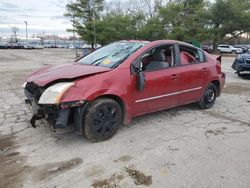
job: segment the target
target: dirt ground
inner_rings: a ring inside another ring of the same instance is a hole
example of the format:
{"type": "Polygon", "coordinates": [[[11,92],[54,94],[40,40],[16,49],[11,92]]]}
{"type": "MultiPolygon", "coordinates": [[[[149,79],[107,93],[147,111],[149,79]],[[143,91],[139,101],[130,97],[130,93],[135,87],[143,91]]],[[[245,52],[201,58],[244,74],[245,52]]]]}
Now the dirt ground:
{"type": "Polygon", "coordinates": [[[227,75],[227,82],[222,94],[212,109],[206,110],[201,110],[194,105],[184,106],[147,115],[134,119],[129,127],[122,127],[112,139],[99,143],[92,143],[70,128],[53,132],[45,122],[41,121],[37,129],[31,128],[28,121],[31,117],[30,109],[23,101],[24,97],[22,86],[24,78],[26,74],[47,64],[58,64],[71,61],[75,56],[74,51],[62,49],[45,49],[43,50],[0,50],[0,149],[0,187],[9,188],[25,187],[30,188],[66,188],[70,187],[74,188],[103,187],[109,188],[118,187],[157,187],[180,187],[201,188],[206,187],[224,188],[236,187],[245,188],[250,187],[250,80],[239,78],[230,67],[234,58],[229,57],[223,58],[223,70],[227,75]]]}

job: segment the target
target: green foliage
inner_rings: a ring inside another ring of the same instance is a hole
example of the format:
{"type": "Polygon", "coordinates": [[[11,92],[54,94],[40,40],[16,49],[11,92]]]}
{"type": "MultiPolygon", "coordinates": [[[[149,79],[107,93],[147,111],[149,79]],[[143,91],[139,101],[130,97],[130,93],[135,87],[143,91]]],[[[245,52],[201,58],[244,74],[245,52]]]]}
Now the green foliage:
{"type": "Polygon", "coordinates": [[[217,0],[213,3],[206,0],[175,0],[163,5],[159,3],[160,1],[154,0],[156,3],[154,14],[150,14],[144,10],[144,7],[139,8],[139,3],[136,11],[121,11],[121,8],[113,9],[112,12],[105,11],[104,4],[104,0],[76,0],[66,5],[67,12],[64,16],[69,17],[74,26],[75,31],[80,35],[82,39],[93,45],[95,36],[99,44],[106,44],[114,41],[128,39],[152,40],[163,39],[175,39],[185,41],[189,41],[193,40],[204,41],[212,40],[216,44],[220,42],[224,37],[229,35],[236,38],[239,34],[250,31],[250,0],[217,0]],[[94,32],[94,25],[96,29],[96,35],[94,32]]]}
{"type": "Polygon", "coordinates": [[[137,20],[141,18],[140,15],[125,15],[113,13],[107,15],[100,20],[96,23],[97,33],[97,41],[101,44],[106,44],[117,40],[136,39],[138,38],[138,31],[137,20]]]}
{"type": "Polygon", "coordinates": [[[100,17],[98,13],[103,10],[103,4],[104,0],[75,0],[73,3],[73,1],[66,6],[67,13],[63,16],[69,17],[74,27],[74,29],[82,39],[86,41],[92,45],[92,48],[94,45],[94,40],[95,36],[94,32],[95,22],[100,19],[100,17]]]}
{"type": "Polygon", "coordinates": [[[170,38],[179,40],[186,41],[194,39],[203,40],[207,37],[204,28],[203,15],[205,3],[203,0],[191,0],[187,1],[181,1],[178,3],[173,3],[167,5],[167,6],[159,8],[159,15],[162,20],[165,29],[167,33],[167,37],[170,38]]]}
{"type": "Polygon", "coordinates": [[[235,37],[240,34],[250,31],[250,1],[248,0],[216,0],[216,2],[210,6],[208,10],[207,11],[207,15],[209,28],[207,30],[211,34],[213,41],[215,47],[225,36],[229,34],[234,37],[235,37]]]}

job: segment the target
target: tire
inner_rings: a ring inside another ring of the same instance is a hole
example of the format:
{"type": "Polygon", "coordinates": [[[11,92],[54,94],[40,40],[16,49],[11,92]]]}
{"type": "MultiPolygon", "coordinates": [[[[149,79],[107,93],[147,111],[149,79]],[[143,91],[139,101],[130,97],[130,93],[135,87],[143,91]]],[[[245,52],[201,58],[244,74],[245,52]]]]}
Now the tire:
{"type": "Polygon", "coordinates": [[[237,72],[236,72],[239,77],[242,77],[241,71],[242,73],[242,67],[240,65],[237,69],[237,72]]]}
{"type": "Polygon", "coordinates": [[[111,99],[107,98],[103,98],[93,101],[87,109],[85,115],[84,120],[85,134],[86,136],[90,141],[97,142],[106,140],[112,137],[117,131],[122,123],[122,110],[120,105],[115,101],[111,99]]]}
{"type": "Polygon", "coordinates": [[[233,54],[237,54],[237,51],[233,50],[232,51],[231,53],[233,54]]]}
{"type": "Polygon", "coordinates": [[[240,71],[237,71],[237,75],[240,77],[242,77],[242,75],[240,71]]]}
{"type": "Polygon", "coordinates": [[[217,90],[216,86],[212,83],[210,83],[206,89],[202,97],[198,103],[199,107],[203,109],[207,109],[211,108],[214,104],[216,100],[217,94],[217,90]]]}

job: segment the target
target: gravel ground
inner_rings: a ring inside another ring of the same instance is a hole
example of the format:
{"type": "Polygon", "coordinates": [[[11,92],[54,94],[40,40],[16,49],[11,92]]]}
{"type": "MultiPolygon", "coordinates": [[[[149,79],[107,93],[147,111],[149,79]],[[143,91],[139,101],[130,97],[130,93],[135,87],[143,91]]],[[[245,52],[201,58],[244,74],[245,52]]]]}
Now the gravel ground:
{"type": "Polygon", "coordinates": [[[99,143],[92,143],[70,128],[53,133],[45,122],[40,121],[37,129],[31,128],[28,122],[31,116],[30,108],[24,104],[24,98],[22,86],[24,78],[26,74],[47,64],[57,64],[70,61],[74,58],[74,51],[61,49],[47,49],[43,50],[0,50],[0,107],[0,187],[30,187],[67,188],[104,187],[108,188],[119,187],[172,187],[185,187],[196,188],[210,187],[227,188],[234,187],[241,188],[250,187],[250,79],[243,79],[236,76],[230,67],[233,60],[232,56],[223,58],[223,70],[227,75],[227,81],[221,97],[217,101],[213,108],[206,110],[201,110],[194,105],[189,105],[159,112],[133,119],[131,126],[121,128],[113,138],[107,141],[99,143]]]}

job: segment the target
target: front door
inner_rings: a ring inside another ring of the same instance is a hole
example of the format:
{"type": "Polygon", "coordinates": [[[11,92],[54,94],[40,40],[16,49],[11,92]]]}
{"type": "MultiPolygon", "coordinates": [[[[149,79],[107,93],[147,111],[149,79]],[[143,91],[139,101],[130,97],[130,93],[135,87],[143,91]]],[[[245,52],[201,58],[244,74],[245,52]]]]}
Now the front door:
{"type": "Polygon", "coordinates": [[[178,105],[179,95],[177,92],[179,89],[179,67],[175,67],[174,48],[173,46],[161,46],[150,50],[141,57],[142,67],[145,77],[145,88],[141,91],[136,87],[138,79],[136,74],[131,75],[133,94],[133,112],[134,116],[136,116],[168,108],[178,105]]]}

